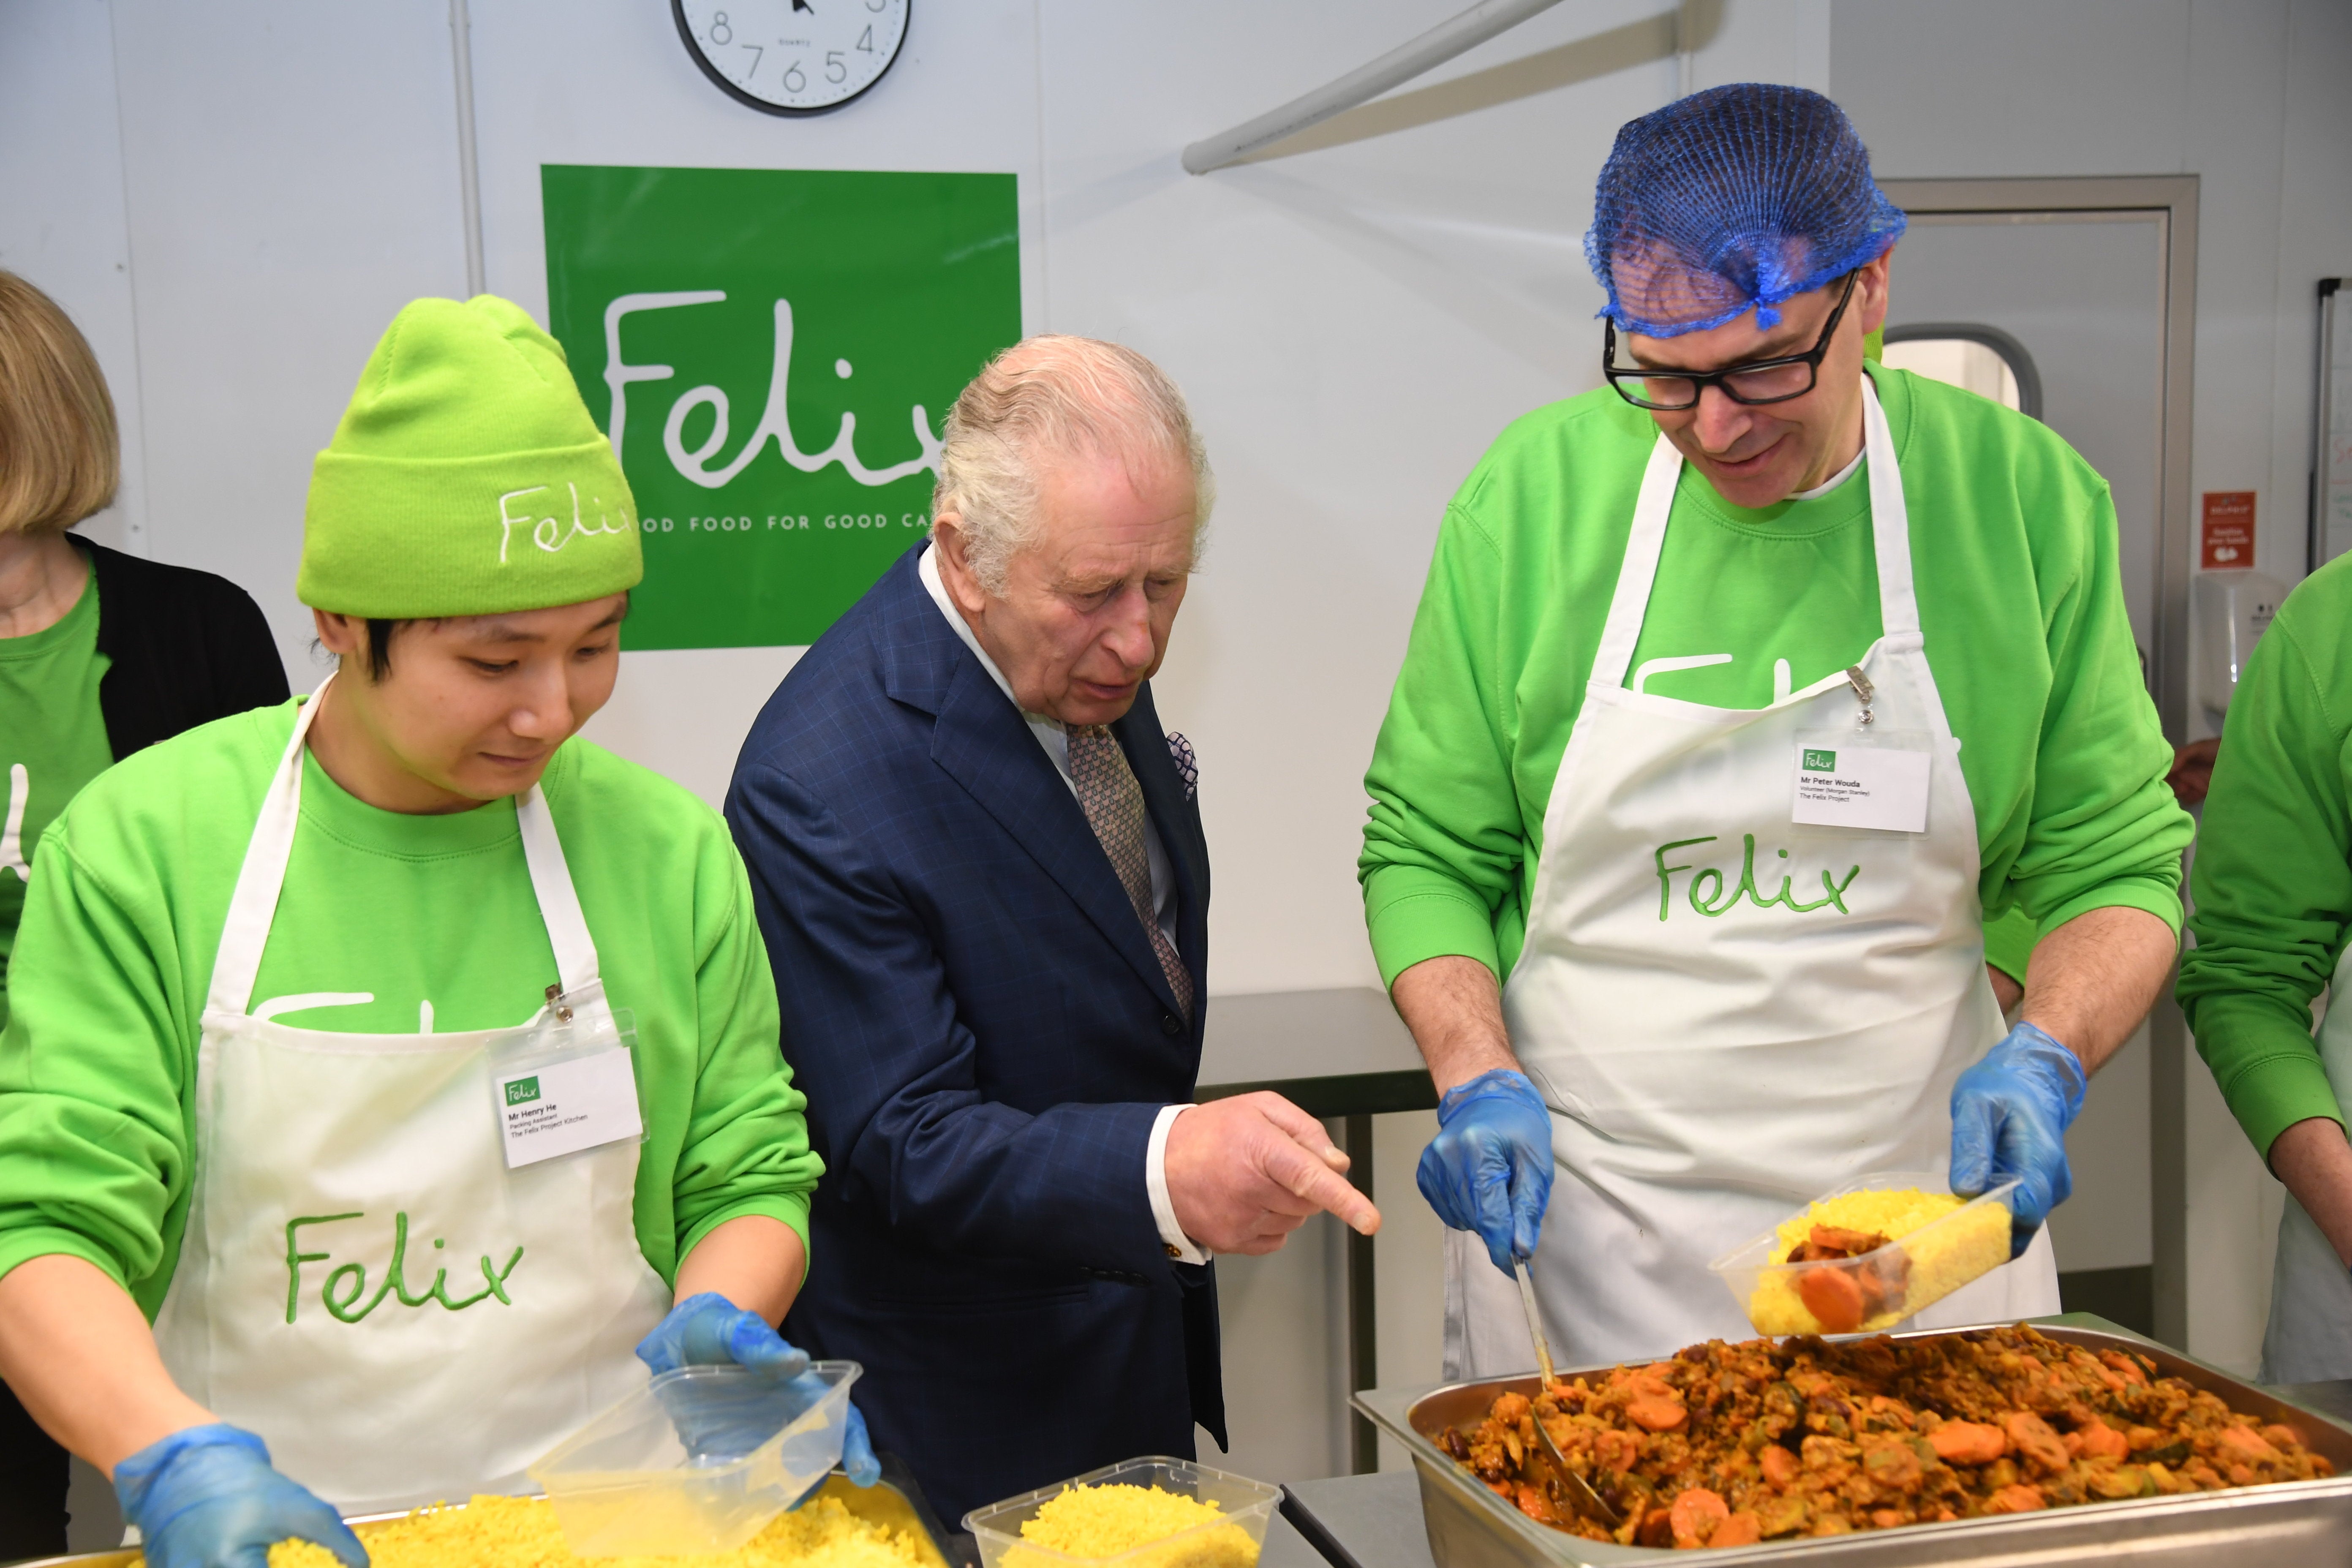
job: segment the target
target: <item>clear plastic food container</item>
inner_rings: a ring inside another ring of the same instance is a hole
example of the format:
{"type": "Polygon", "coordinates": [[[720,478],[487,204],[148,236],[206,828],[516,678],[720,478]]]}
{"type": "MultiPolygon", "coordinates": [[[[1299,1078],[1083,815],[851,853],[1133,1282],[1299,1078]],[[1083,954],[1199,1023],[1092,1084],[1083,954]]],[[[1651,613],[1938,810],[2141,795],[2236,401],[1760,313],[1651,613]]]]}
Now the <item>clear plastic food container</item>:
{"type": "MultiPolygon", "coordinates": [[[[2019,1183],[2005,1181],[1961,1205],[1867,1252],[1843,1258],[1788,1263],[1791,1244],[1779,1225],[1710,1263],[1760,1334],[1882,1332],[2010,1259],[2011,1224],[2007,1200],[2019,1183]]],[[[1894,1172],[1868,1174],[1824,1194],[1784,1226],[1811,1216],[1814,1205],[1863,1192],[1946,1194],[1944,1179],[1934,1173],[1894,1172]]]]}
{"type": "Polygon", "coordinates": [[[1075,1564],[1118,1564],[1122,1568],[1251,1568],[1256,1562],[1272,1514],[1280,1500],[1280,1489],[1250,1479],[1169,1457],[1144,1457],[1102,1468],[967,1513],[962,1523],[977,1539],[984,1568],[1068,1568],[1075,1564]],[[1038,1546],[1021,1540],[1021,1527],[1046,1502],[1074,1489],[1116,1485],[1152,1488],[1218,1505],[1223,1518],[1105,1556],[1080,1556],[1038,1546]]]}
{"type": "Polygon", "coordinates": [[[818,1362],[788,1381],[738,1366],[691,1366],[663,1373],[589,1423],[528,1468],[544,1489],[571,1550],[582,1558],[723,1552],[740,1547],[834,1469],[845,1447],[851,1386],[863,1372],[858,1363],[818,1362]]]}

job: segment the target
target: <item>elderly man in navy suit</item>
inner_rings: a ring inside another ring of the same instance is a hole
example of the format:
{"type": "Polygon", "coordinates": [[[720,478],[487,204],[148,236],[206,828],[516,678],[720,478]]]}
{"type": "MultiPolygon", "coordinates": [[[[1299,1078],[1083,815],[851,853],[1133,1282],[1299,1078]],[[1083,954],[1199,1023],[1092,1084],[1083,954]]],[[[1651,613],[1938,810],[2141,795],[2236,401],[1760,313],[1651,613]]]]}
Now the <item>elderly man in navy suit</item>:
{"type": "Polygon", "coordinates": [[[858,1397],[878,1447],[901,1453],[944,1518],[1139,1453],[1192,1455],[1194,1423],[1225,1441],[1212,1252],[1268,1253],[1319,1209],[1369,1234],[1380,1222],[1318,1122],[1271,1093],[1192,1105],[1204,1017],[1209,868],[1189,746],[1162,730],[1150,696],[1210,510],[1210,470],[1179,392],[1149,360],[1108,342],[1046,335],[1007,350],[962,393],[948,420],[929,540],[900,560],[789,674],[741,751],[727,806],[777,976],[785,1053],[808,1096],[811,1133],[828,1166],[811,1218],[814,1267],[785,1328],[796,1345],[865,1364],[858,1397]]]}

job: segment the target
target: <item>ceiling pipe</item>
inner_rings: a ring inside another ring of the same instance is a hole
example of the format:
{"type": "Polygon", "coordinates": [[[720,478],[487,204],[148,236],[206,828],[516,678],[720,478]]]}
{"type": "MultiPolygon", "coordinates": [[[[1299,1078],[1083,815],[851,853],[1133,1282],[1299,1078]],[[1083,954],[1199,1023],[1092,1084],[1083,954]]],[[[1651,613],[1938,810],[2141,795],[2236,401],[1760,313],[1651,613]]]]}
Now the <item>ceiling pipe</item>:
{"type": "Polygon", "coordinates": [[[1182,151],[1181,164],[1191,174],[1202,174],[1239,161],[1254,153],[1369,100],[1552,7],[1560,0],[1483,0],[1477,5],[1351,73],[1223,132],[1192,142],[1182,151]]]}

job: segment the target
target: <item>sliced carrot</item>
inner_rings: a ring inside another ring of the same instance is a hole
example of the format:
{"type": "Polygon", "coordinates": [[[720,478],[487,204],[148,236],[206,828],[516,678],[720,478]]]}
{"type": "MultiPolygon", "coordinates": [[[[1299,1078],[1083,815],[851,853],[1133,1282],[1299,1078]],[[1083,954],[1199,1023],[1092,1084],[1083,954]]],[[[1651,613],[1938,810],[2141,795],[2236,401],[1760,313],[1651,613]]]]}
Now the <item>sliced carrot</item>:
{"type": "Polygon", "coordinates": [[[1797,1276],[1797,1293],[1806,1308],[1826,1332],[1840,1333],[1859,1331],[1865,1312],[1861,1287],[1851,1274],[1840,1268],[1812,1268],[1797,1276]]]}
{"type": "Polygon", "coordinates": [[[2003,1424],[2008,1437],[2019,1452],[2044,1468],[2054,1472],[2065,1468],[2070,1458],[2064,1445],[2053,1429],[2039,1415],[2028,1411],[2020,1411],[2010,1414],[2003,1424]]]}
{"type": "Polygon", "coordinates": [[[2081,1428],[2074,1435],[2082,1438],[2080,1451],[2083,1457],[2095,1459],[2105,1458],[2120,1461],[2127,1458],[2130,1451],[2127,1440],[2124,1433],[2095,1418],[2090,1424],[2081,1428]]]}
{"type": "Polygon", "coordinates": [[[1707,1543],[1718,1548],[1759,1543],[1761,1539],[1761,1522],[1758,1513],[1743,1510],[1730,1514],[1717,1525],[1707,1543]]]}
{"type": "Polygon", "coordinates": [[[1944,1423],[1927,1439],[1939,1459],[1949,1465],[1984,1465],[2000,1458],[2009,1450],[2009,1440],[1999,1427],[1984,1424],[1956,1420],[1944,1423]]]}
{"type": "Polygon", "coordinates": [[[2279,1451],[2259,1433],[2247,1426],[2230,1425],[2221,1429],[2219,1439],[2221,1447],[2234,1451],[2236,1457],[2247,1458],[2275,1458],[2279,1451]]]}
{"type": "Polygon", "coordinates": [[[1730,1515],[1728,1506],[1720,1495],[1706,1488],[1686,1489],[1676,1497],[1670,1510],[1670,1524],[1675,1546],[1687,1548],[1707,1544],[1717,1529],[1730,1515]]]}

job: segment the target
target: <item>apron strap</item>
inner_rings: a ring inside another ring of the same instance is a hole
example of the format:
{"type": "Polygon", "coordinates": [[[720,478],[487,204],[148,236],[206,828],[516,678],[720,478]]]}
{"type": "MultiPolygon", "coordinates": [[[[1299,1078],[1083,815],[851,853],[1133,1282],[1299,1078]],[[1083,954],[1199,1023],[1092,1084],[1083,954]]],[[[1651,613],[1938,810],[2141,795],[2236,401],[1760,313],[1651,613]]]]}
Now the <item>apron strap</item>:
{"type": "Polygon", "coordinates": [[[557,834],[539,784],[535,783],[517,802],[517,821],[537,900],[557,963],[560,983],[565,994],[585,994],[599,979],[599,959],[557,834]]]}
{"type": "MultiPolygon", "coordinates": [[[[262,804],[231,899],[207,991],[206,1012],[242,1016],[248,1012],[299,824],[303,757],[308,731],[335,675],[331,672],[299,710],[293,731],[262,804]]],[[[556,961],[560,984],[566,994],[585,994],[600,978],[597,953],[541,788],[535,784],[517,800],[517,821],[536,898],[556,961]]]]}
{"type": "Polygon", "coordinates": [[[1608,687],[1622,687],[1638,640],[1654,584],[1683,458],[1671,441],[1661,432],[1643,478],[1625,554],[1590,676],[1594,683],[1608,687]]]}
{"type": "Polygon", "coordinates": [[[331,671],[299,710],[289,743],[266,794],[233,893],[208,986],[206,1011],[245,1015],[249,1005],[289,858],[299,811],[301,762],[308,731],[335,675],[331,671]]]}
{"type": "Polygon", "coordinates": [[[1921,629],[1915,592],[1906,501],[1888,423],[1870,376],[1863,376],[1864,444],[1884,635],[1889,637],[1919,636],[1921,629]]]}

